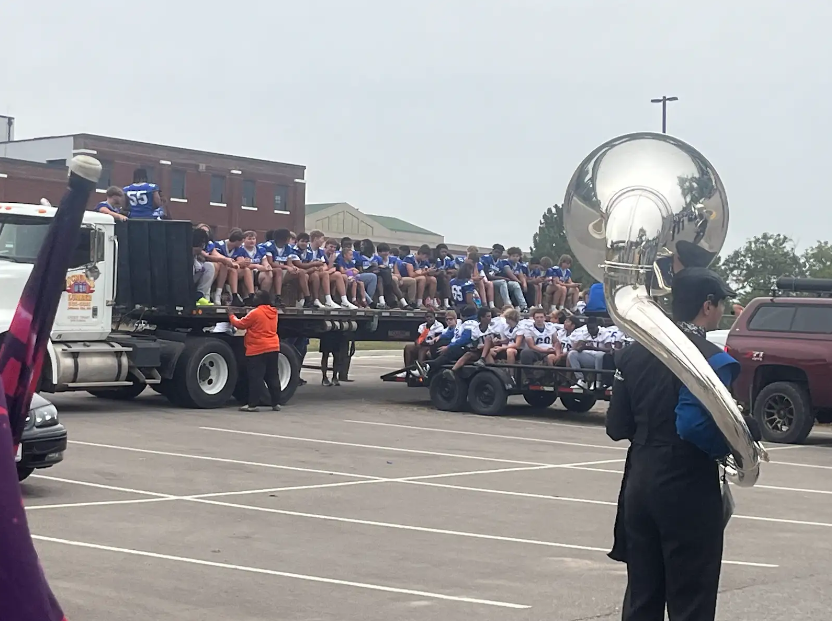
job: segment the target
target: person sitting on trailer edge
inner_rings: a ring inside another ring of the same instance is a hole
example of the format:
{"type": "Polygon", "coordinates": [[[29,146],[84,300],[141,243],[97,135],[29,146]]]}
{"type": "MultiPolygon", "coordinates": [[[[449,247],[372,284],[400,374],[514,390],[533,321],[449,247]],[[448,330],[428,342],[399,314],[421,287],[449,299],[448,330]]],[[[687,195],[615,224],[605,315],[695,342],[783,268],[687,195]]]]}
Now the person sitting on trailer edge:
{"type": "Polygon", "coordinates": [[[503,304],[513,303],[522,313],[528,310],[524,292],[527,287],[527,283],[526,278],[528,270],[527,266],[522,262],[522,251],[517,247],[512,247],[507,250],[508,255],[508,259],[502,259],[497,262],[496,268],[502,277],[508,292],[508,296],[512,299],[503,299],[503,304]]]}
{"type": "Polygon", "coordinates": [[[585,326],[574,331],[571,336],[572,350],[568,353],[567,360],[571,368],[575,370],[577,381],[573,388],[588,389],[588,384],[580,368],[593,368],[597,370],[602,370],[605,355],[612,351],[612,345],[608,331],[599,325],[597,317],[588,317],[585,326]]]}
{"type": "Polygon", "coordinates": [[[434,305],[436,292],[437,282],[436,276],[432,275],[433,268],[430,260],[431,250],[428,245],[421,245],[415,254],[408,254],[401,260],[408,265],[408,275],[417,279],[417,299],[415,303],[418,308],[426,310],[428,305],[434,305]]]}
{"type": "Polygon", "coordinates": [[[360,282],[363,289],[363,293],[360,298],[363,303],[359,306],[370,307],[373,303],[373,298],[377,286],[378,278],[376,274],[370,271],[363,271],[364,259],[359,251],[359,249],[355,248],[354,241],[348,237],[341,238],[341,252],[348,250],[352,250],[352,259],[353,265],[352,269],[356,271],[355,276],[356,280],[360,282]]]}
{"type": "Polygon", "coordinates": [[[481,361],[492,365],[497,360],[505,360],[510,364],[515,364],[518,351],[517,338],[524,338],[519,329],[520,313],[512,307],[504,312],[502,316],[503,321],[492,322],[485,339],[481,361]]]}
{"type": "Polygon", "coordinates": [[[279,359],[280,341],[277,333],[278,319],[277,309],[273,307],[270,291],[261,289],[254,296],[255,308],[242,318],[237,318],[233,313],[229,315],[229,321],[236,328],[245,330],[244,342],[246,358],[246,367],[249,387],[247,404],[239,409],[245,412],[257,412],[264,384],[268,386],[272,411],[280,411],[281,385],[279,375],[279,359]]]}
{"type": "Polygon", "coordinates": [[[244,289],[247,296],[246,303],[253,304],[255,289],[255,280],[263,289],[270,290],[272,282],[272,270],[266,253],[262,246],[257,244],[257,235],[255,231],[250,230],[243,232],[243,244],[230,253],[232,258],[240,265],[238,278],[243,280],[244,289]]]}
{"type": "Polygon", "coordinates": [[[525,348],[521,351],[520,358],[521,363],[525,365],[532,365],[542,361],[548,366],[554,366],[561,354],[560,343],[557,337],[557,325],[546,321],[546,314],[542,308],[535,308],[532,312],[533,324],[525,329],[525,348]]]}
{"type": "MultiPolygon", "coordinates": [[[[289,262],[300,271],[306,274],[308,281],[308,287],[311,291],[312,305],[317,308],[325,308],[324,304],[320,300],[320,294],[324,284],[325,262],[322,257],[324,252],[319,247],[320,253],[310,247],[310,234],[302,232],[297,236],[295,245],[289,262]]],[[[329,279],[326,277],[325,290],[329,296],[329,279]]],[[[333,301],[333,306],[337,307],[333,301]]]]}
{"type": "Polygon", "coordinates": [[[297,281],[304,299],[298,299],[297,308],[313,308],[312,300],[309,287],[309,276],[307,271],[294,265],[294,261],[299,259],[290,244],[291,232],[287,229],[275,230],[273,239],[262,245],[267,255],[274,274],[273,283],[276,305],[282,308],[282,289],[284,282],[297,281]]]}
{"type": "Polygon", "coordinates": [[[451,298],[451,302],[454,308],[461,308],[464,306],[472,306],[481,307],[482,303],[477,293],[475,285],[472,278],[473,274],[473,266],[466,262],[460,266],[455,277],[450,282],[451,298]]]}
{"type": "Polygon", "coordinates": [[[383,310],[388,308],[385,298],[384,283],[380,276],[379,262],[377,258],[375,244],[369,239],[364,239],[360,241],[360,251],[356,259],[363,274],[371,275],[375,277],[375,283],[373,287],[373,291],[378,291],[378,302],[373,306],[373,298],[371,293],[369,302],[374,308],[383,310]]]}
{"type": "Polygon", "coordinates": [[[98,203],[94,210],[100,213],[112,216],[116,221],[127,221],[127,216],[122,214],[122,207],[124,203],[124,193],[122,189],[116,186],[110,186],[106,191],[106,200],[98,203]]]}
{"type": "MultiPolygon", "coordinates": [[[[238,276],[239,264],[228,255],[242,244],[243,236],[241,229],[236,228],[231,230],[228,240],[215,241],[211,238],[203,254],[204,260],[214,264],[215,270],[214,288],[212,302],[216,305],[222,305],[222,293],[227,282],[232,294],[231,306],[244,306],[243,302],[238,293],[238,276]]],[[[211,234],[210,227],[201,223],[198,228],[202,228],[211,234]]]]}
{"type": "Polygon", "coordinates": [[[436,319],[436,314],[432,311],[425,312],[425,323],[421,324],[417,330],[418,335],[414,343],[407,344],[404,348],[404,363],[407,368],[417,361],[424,362],[433,347],[441,337],[445,330],[445,326],[436,319]]]}
{"type": "Polygon", "coordinates": [[[197,306],[204,306],[213,305],[210,301],[210,294],[211,286],[214,280],[215,269],[213,264],[205,261],[203,257],[206,248],[209,241],[209,234],[203,229],[199,228],[195,228],[192,235],[193,265],[193,276],[197,291],[197,299],[195,302],[197,306]]]}
{"type": "MultiPolygon", "coordinates": [[[[492,314],[491,309],[485,308],[479,308],[476,315],[476,319],[468,319],[463,324],[461,334],[463,341],[465,336],[470,333],[470,341],[461,345],[465,352],[458,358],[451,369],[443,371],[446,374],[452,374],[460,369],[467,364],[477,362],[481,357],[484,346],[484,342],[492,321],[492,314]]],[[[453,340],[450,346],[454,346],[453,340]]]]}
{"type": "Polygon", "coordinates": [[[400,286],[399,282],[401,279],[396,270],[397,257],[391,256],[391,249],[389,244],[383,242],[378,244],[374,258],[375,262],[378,266],[379,285],[380,291],[388,292],[393,295],[402,309],[409,309],[409,304],[400,286]]]}
{"type": "Polygon", "coordinates": [[[486,275],[483,264],[480,262],[478,253],[474,252],[468,254],[463,263],[468,263],[472,265],[472,279],[477,289],[482,305],[493,309],[495,308],[494,299],[494,286],[493,282],[489,281],[486,275]]]}
{"type": "Polygon", "coordinates": [[[335,265],[342,274],[346,280],[348,293],[351,303],[355,308],[362,307],[367,307],[364,284],[359,278],[359,272],[356,266],[356,262],[353,258],[353,251],[351,247],[342,248],[335,261],[335,265]]]}

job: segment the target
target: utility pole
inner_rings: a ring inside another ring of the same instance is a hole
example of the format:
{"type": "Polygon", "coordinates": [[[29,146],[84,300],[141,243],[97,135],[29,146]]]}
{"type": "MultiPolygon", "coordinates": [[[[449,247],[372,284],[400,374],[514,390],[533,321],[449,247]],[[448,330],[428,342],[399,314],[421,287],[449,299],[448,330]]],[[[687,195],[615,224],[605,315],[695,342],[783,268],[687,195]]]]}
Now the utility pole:
{"type": "Polygon", "coordinates": [[[667,133],[666,126],[667,128],[667,102],[678,101],[678,97],[670,97],[664,96],[661,98],[651,99],[651,103],[662,103],[662,133],[665,134],[667,133]]]}

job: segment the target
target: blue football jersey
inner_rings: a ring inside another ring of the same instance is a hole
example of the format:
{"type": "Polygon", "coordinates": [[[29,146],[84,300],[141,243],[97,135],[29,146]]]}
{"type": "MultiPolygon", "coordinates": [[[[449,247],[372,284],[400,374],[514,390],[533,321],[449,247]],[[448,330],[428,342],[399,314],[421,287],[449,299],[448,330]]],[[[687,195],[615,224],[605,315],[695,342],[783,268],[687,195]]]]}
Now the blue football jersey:
{"type": "Polygon", "coordinates": [[[393,269],[397,262],[396,257],[391,257],[389,254],[385,260],[381,255],[377,254],[373,256],[373,261],[382,269],[389,270],[393,269]]]}
{"type": "Polygon", "coordinates": [[[480,262],[482,264],[483,268],[487,275],[495,275],[499,274],[500,270],[498,266],[501,260],[495,260],[491,254],[487,254],[481,257],[480,262]]]}
{"type": "Polygon", "coordinates": [[[279,247],[271,240],[260,245],[266,256],[268,256],[276,263],[283,264],[287,264],[290,260],[299,258],[291,245],[287,245],[279,247]]]}
{"type": "Polygon", "coordinates": [[[477,303],[478,295],[477,295],[475,286],[472,280],[464,280],[457,278],[455,278],[450,281],[451,296],[452,303],[456,306],[460,307],[466,304],[466,294],[471,293],[475,304],[477,303]]]}
{"type": "Polygon", "coordinates": [[[307,246],[306,250],[302,250],[298,247],[296,245],[293,249],[293,254],[303,263],[308,263],[317,260],[316,254],[311,248],[307,246]]]}
{"type": "Polygon", "coordinates": [[[432,267],[430,259],[418,260],[414,254],[411,254],[404,257],[403,261],[413,266],[415,270],[424,269],[429,269],[432,267]]]}
{"type": "Polygon", "coordinates": [[[356,269],[356,264],[355,255],[353,255],[353,258],[347,261],[342,253],[338,253],[338,254],[335,260],[335,266],[339,268],[348,269],[356,269]]]}
{"type": "Polygon", "coordinates": [[[153,194],[159,191],[158,185],[149,183],[135,183],[122,188],[130,204],[129,218],[156,219],[153,194]]]}
{"type": "Polygon", "coordinates": [[[548,269],[547,272],[547,276],[550,276],[562,282],[568,282],[571,278],[571,270],[567,268],[564,270],[559,266],[548,269]]]}
{"type": "Polygon", "coordinates": [[[107,201],[103,201],[98,203],[94,209],[94,211],[101,212],[105,208],[113,212],[117,213],[121,213],[120,208],[112,206],[107,201]]]}
{"type": "Polygon", "coordinates": [[[360,253],[353,252],[353,259],[357,265],[361,267],[362,270],[369,270],[375,258],[371,257],[367,257],[360,253]]]}
{"type": "Polygon", "coordinates": [[[525,274],[528,275],[528,270],[526,264],[519,261],[514,263],[507,259],[501,259],[497,264],[497,271],[502,273],[507,266],[515,275],[525,274]]]}
{"type": "Polygon", "coordinates": [[[206,251],[209,255],[213,250],[217,250],[219,254],[225,257],[230,257],[233,252],[232,250],[230,253],[227,246],[228,240],[222,240],[218,241],[210,241],[206,249],[206,251]]]}
{"type": "Polygon", "coordinates": [[[443,258],[437,258],[435,261],[435,268],[443,270],[456,269],[457,265],[454,258],[450,255],[447,255],[443,258]]]}
{"type": "Polygon", "coordinates": [[[267,257],[266,253],[261,244],[256,246],[252,250],[247,249],[243,246],[236,248],[232,253],[231,258],[235,259],[241,257],[250,259],[254,263],[261,263],[263,258],[267,257]]]}

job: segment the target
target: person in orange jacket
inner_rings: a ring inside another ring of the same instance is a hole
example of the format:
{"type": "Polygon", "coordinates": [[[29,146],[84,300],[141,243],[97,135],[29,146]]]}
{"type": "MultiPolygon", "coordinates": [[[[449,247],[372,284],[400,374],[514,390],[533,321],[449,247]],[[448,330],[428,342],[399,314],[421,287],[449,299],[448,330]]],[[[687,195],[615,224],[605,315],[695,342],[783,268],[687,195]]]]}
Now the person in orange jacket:
{"type": "Polygon", "coordinates": [[[248,379],[249,383],[248,404],[240,408],[242,412],[257,412],[264,381],[269,388],[272,410],[279,411],[281,391],[278,362],[280,345],[277,329],[278,322],[277,309],[272,306],[271,295],[268,291],[258,290],[254,296],[255,308],[242,318],[238,318],[233,314],[229,314],[229,320],[234,327],[246,330],[244,341],[246,353],[248,379]]]}

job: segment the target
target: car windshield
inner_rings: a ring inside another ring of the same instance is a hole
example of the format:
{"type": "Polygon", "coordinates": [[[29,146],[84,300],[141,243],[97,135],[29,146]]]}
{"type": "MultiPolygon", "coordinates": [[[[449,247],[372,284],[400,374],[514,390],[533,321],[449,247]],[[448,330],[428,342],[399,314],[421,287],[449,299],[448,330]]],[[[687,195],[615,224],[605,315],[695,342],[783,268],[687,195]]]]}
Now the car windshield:
{"type": "Polygon", "coordinates": [[[0,260],[22,263],[34,263],[49,229],[52,219],[39,217],[5,214],[0,216],[0,260]]]}

